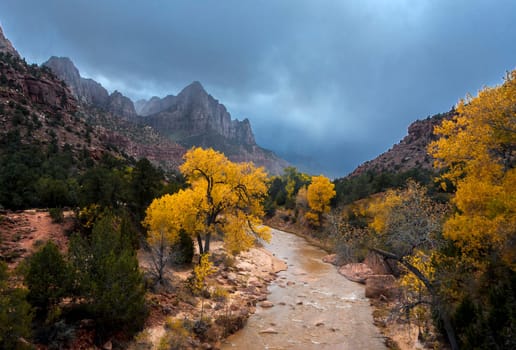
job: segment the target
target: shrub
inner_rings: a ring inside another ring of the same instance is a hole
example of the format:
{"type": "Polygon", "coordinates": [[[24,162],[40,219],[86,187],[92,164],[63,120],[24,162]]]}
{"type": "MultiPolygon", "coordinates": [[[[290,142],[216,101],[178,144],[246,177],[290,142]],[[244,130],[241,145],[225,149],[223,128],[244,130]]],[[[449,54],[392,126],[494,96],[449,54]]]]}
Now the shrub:
{"type": "Polygon", "coordinates": [[[228,292],[225,288],[217,286],[211,292],[211,298],[214,300],[218,302],[222,302],[227,300],[228,296],[228,292]]]}
{"type": "Polygon", "coordinates": [[[194,254],[194,243],[190,235],[184,230],[180,230],[179,236],[179,240],[173,245],[172,250],[172,262],[179,264],[191,264],[194,254]]]}
{"type": "Polygon", "coordinates": [[[52,222],[57,223],[62,223],[64,220],[63,209],[61,208],[50,208],[49,210],[49,214],[52,220],[52,222]]]}
{"type": "Polygon", "coordinates": [[[46,313],[51,306],[57,305],[60,301],[69,291],[68,286],[70,271],[67,263],[57,247],[53,242],[48,241],[43,247],[28,259],[26,272],[24,272],[25,282],[29,290],[27,298],[32,305],[42,309],[46,313]]]}
{"type": "Polygon", "coordinates": [[[97,330],[101,333],[101,337],[117,330],[124,330],[130,332],[136,331],[142,326],[146,315],[144,282],[143,275],[139,269],[137,257],[130,243],[123,239],[124,235],[120,231],[120,223],[110,215],[106,215],[94,225],[91,238],[88,240],[78,235],[73,236],[70,246],[70,254],[74,268],[78,275],[80,294],[90,301],[88,308],[96,318],[97,330]]]}
{"type": "Polygon", "coordinates": [[[8,277],[6,264],[0,261],[0,349],[20,349],[29,348],[29,346],[24,344],[20,341],[21,338],[28,339],[31,333],[30,329],[32,317],[30,305],[26,302],[26,291],[22,289],[9,287],[7,280],[8,277]]]}
{"type": "Polygon", "coordinates": [[[168,319],[165,324],[166,335],[160,339],[158,349],[163,350],[180,350],[189,347],[189,337],[192,335],[186,326],[183,321],[175,319],[168,319]]]}

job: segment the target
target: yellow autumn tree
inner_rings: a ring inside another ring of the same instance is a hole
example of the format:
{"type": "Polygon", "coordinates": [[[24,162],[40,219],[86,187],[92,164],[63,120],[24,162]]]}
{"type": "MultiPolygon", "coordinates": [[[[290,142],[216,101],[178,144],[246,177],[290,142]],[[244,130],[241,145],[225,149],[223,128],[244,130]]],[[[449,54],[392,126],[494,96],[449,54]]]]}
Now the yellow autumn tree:
{"type": "Polygon", "coordinates": [[[171,255],[171,246],[179,239],[179,232],[181,228],[185,228],[192,229],[195,225],[194,213],[189,209],[196,204],[195,198],[185,191],[182,190],[173,195],[167,194],[154,200],[147,209],[145,218],[142,224],[148,228],[147,238],[147,242],[151,250],[151,256],[153,265],[153,269],[158,281],[162,281],[165,266],[171,255]]]}
{"type": "MultiPolygon", "coordinates": [[[[170,196],[165,196],[154,201],[166,200],[169,204],[166,216],[168,224],[176,234],[182,229],[189,233],[198,243],[199,251],[201,255],[209,252],[211,237],[217,235],[222,236],[229,251],[236,253],[251,247],[257,238],[269,240],[270,236],[269,230],[262,225],[261,218],[263,214],[262,202],[267,193],[266,174],[263,168],[256,168],[252,163],[234,163],[228,160],[223,154],[212,149],[192,148],[185,154],[185,160],[180,169],[191,187],[170,196]]],[[[147,210],[147,216],[152,218],[155,208],[152,203],[147,210]]],[[[153,228],[152,221],[146,217],[145,221],[151,232],[153,228]]]]}
{"type": "Polygon", "coordinates": [[[322,175],[319,176],[313,176],[310,184],[307,188],[306,196],[310,210],[305,216],[310,223],[315,226],[321,226],[323,214],[330,212],[330,201],[336,195],[336,191],[334,189],[334,184],[329,179],[322,175]]]}
{"type": "Polygon", "coordinates": [[[435,167],[447,170],[441,178],[450,182],[457,188],[453,201],[458,211],[445,223],[444,235],[460,247],[463,255],[479,267],[494,253],[502,258],[512,269],[516,271],[516,170],[514,166],[516,162],[516,70],[508,74],[503,85],[481,90],[476,97],[469,97],[459,102],[456,116],[435,128],[435,132],[440,138],[429,145],[429,151],[436,160],[435,167]]]}
{"type": "Polygon", "coordinates": [[[438,259],[438,249],[443,243],[441,237],[442,225],[447,209],[446,205],[434,202],[427,195],[426,188],[411,180],[407,184],[407,188],[402,190],[389,190],[384,196],[379,198],[368,207],[368,214],[372,219],[369,226],[378,236],[372,242],[377,241],[377,246],[371,249],[383,257],[398,262],[405,273],[401,280],[405,298],[402,306],[407,312],[422,316],[424,309],[419,306],[427,304],[436,310],[443,324],[452,348],[457,349],[457,338],[448,311],[443,308],[444,304],[439,293],[439,282],[435,280],[435,270],[433,266],[433,260],[438,259]]]}

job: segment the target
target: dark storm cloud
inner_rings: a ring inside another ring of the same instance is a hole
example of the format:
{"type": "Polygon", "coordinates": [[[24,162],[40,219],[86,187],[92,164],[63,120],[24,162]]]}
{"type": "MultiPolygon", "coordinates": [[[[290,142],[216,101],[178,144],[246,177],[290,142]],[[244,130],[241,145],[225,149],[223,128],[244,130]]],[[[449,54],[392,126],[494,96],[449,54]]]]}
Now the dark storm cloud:
{"type": "Polygon", "coordinates": [[[42,63],[51,55],[70,56],[83,74],[98,80],[109,89],[117,89],[134,98],[175,93],[193,80],[200,80],[210,93],[227,106],[234,118],[250,118],[259,143],[291,159],[297,159],[312,166],[313,171],[334,175],[344,175],[360,163],[374,157],[402,138],[409,123],[432,114],[446,111],[468,92],[474,93],[484,85],[499,83],[505,72],[515,68],[516,62],[516,1],[450,1],[446,0],[334,1],[329,0],[307,1],[157,1],[35,1],[3,0],[0,4],[0,21],[6,33],[27,61],[42,63]]]}

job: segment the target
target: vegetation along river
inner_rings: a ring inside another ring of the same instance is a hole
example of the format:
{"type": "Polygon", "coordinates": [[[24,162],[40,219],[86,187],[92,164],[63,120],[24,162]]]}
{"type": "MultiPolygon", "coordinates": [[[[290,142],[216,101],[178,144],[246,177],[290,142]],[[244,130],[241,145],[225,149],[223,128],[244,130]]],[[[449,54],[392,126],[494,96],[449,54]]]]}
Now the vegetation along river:
{"type": "Polygon", "coordinates": [[[267,299],[275,306],[271,307],[261,307],[259,303],[255,314],[250,317],[246,326],[240,331],[228,338],[222,349],[386,349],[381,334],[373,324],[372,311],[368,301],[364,296],[364,287],[350,281],[339,275],[334,266],[321,262],[325,252],[307,243],[302,237],[273,229],[273,237],[270,244],[266,244],[266,248],[280,258],[287,262],[288,270],[278,273],[278,279],[269,286],[270,294],[267,299]]]}

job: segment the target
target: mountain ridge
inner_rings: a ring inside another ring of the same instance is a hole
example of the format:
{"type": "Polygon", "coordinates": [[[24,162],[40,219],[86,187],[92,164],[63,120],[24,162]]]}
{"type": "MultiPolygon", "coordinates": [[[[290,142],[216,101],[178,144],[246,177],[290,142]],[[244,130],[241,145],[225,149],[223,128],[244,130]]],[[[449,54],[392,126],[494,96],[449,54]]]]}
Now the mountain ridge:
{"type": "MultiPolygon", "coordinates": [[[[168,95],[162,99],[157,97],[147,101],[138,101],[138,110],[150,113],[144,117],[137,115],[135,105],[129,98],[117,91],[110,94],[101,84],[91,79],[83,78],[70,58],[53,56],[42,65],[48,68],[68,85],[71,92],[85,109],[98,109],[122,118],[128,121],[152,128],[171,143],[176,143],[185,149],[196,146],[213,148],[226,154],[231,161],[244,162],[253,162],[259,166],[263,166],[272,174],[279,174],[289,164],[277,156],[272,151],[266,150],[257,145],[248,118],[241,121],[232,119],[225,106],[208,94],[200,82],[196,81],[185,87],[177,96],[168,95]],[[152,101],[151,106],[147,103],[152,101]]],[[[161,158],[166,156],[166,152],[158,151],[161,155],[155,157],[160,164],[167,164],[161,158]]],[[[174,159],[172,163],[177,164],[181,162],[182,154],[178,159],[174,159]]],[[[113,140],[120,140],[116,136],[113,140]]],[[[126,138],[131,136],[126,134],[126,138]]]]}
{"type": "Polygon", "coordinates": [[[407,135],[398,143],[394,145],[388,150],[375,158],[367,161],[361,164],[345,177],[348,178],[359,176],[369,171],[377,173],[388,172],[392,173],[399,172],[404,172],[415,169],[433,170],[433,159],[427,152],[428,145],[438,137],[433,132],[436,125],[442,124],[442,121],[451,119],[456,113],[453,108],[451,111],[430,116],[422,120],[416,120],[408,126],[407,135]]]}
{"type": "Polygon", "coordinates": [[[82,103],[88,104],[123,117],[129,120],[135,120],[137,115],[132,101],[127,97],[116,91],[110,94],[101,84],[92,79],[82,77],[79,71],[69,57],[59,57],[53,56],[43,63],[43,66],[49,67],[52,71],[68,85],[73,95],[82,103]]]}

